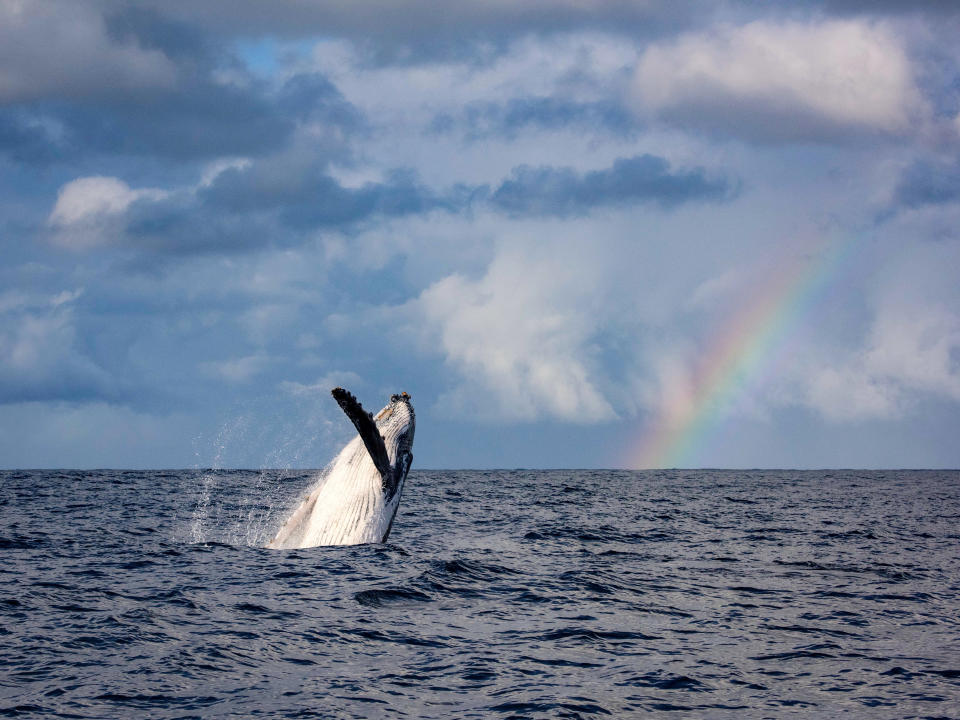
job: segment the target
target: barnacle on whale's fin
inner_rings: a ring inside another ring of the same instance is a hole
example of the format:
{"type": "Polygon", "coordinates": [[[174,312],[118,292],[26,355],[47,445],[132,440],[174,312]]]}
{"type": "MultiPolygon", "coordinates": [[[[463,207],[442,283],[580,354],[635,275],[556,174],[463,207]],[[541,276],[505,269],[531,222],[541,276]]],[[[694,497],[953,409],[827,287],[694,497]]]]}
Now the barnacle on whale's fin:
{"type": "Polygon", "coordinates": [[[375,466],[382,478],[389,478],[391,473],[388,455],[383,438],[377,428],[371,414],[366,412],[355,396],[339,386],[330,392],[339,405],[355,426],[375,466]]]}

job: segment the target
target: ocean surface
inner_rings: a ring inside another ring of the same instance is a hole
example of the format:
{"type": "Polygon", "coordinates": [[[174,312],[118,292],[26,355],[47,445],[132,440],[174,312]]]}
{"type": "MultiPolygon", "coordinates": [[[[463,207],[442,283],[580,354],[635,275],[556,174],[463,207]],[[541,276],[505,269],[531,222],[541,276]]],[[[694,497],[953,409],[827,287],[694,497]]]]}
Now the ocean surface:
{"type": "Polygon", "coordinates": [[[960,718],[960,471],[411,471],[388,544],[275,551],[262,548],[313,482],[313,471],[185,471],[1,471],[0,481],[0,716],[83,718],[591,718],[600,716],[687,718],[960,718]]]}

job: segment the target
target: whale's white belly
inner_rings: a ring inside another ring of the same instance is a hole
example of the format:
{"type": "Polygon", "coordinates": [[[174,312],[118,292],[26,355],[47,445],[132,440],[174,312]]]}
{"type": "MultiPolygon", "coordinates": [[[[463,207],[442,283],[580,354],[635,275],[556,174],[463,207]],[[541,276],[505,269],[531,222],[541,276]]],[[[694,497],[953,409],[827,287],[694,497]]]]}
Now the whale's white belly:
{"type": "Polygon", "coordinates": [[[293,514],[268,547],[286,549],[327,545],[344,545],[380,542],[386,533],[392,513],[384,512],[394,509],[385,507],[380,476],[358,436],[341,451],[323,482],[310,494],[293,514]]]}

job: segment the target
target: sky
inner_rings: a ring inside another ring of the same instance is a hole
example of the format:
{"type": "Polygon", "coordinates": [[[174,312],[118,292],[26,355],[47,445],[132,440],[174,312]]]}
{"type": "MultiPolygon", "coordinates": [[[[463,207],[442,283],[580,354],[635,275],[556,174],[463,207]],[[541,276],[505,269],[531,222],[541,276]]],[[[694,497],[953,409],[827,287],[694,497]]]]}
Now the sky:
{"type": "Polygon", "coordinates": [[[374,412],[395,392],[408,391],[417,413],[414,468],[689,468],[960,467],[960,8],[956,2],[821,0],[804,3],[678,3],[667,0],[469,0],[441,6],[422,0],[333,3],[244,0],[0,0],[0,467],[323,467],[353,432],[328,392],[342,384],[374,412]]]}

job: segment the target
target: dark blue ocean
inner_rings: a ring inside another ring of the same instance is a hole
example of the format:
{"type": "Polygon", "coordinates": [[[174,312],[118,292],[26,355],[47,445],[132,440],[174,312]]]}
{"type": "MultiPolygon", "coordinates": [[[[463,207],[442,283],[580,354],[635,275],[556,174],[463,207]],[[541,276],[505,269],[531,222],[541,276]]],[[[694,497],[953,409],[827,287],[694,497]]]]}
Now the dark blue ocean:
{"type": "Polygon", "coordinates": [[[108,718],[590,718],[599,716],[693,718],[960,718],[960,472],[834,471],[516,471],[412,471],[389,544],[274,551],[261,548],[310,485],[314,473],[269,471],[0,471],[0,715],[16,717],[108,718]]]}

